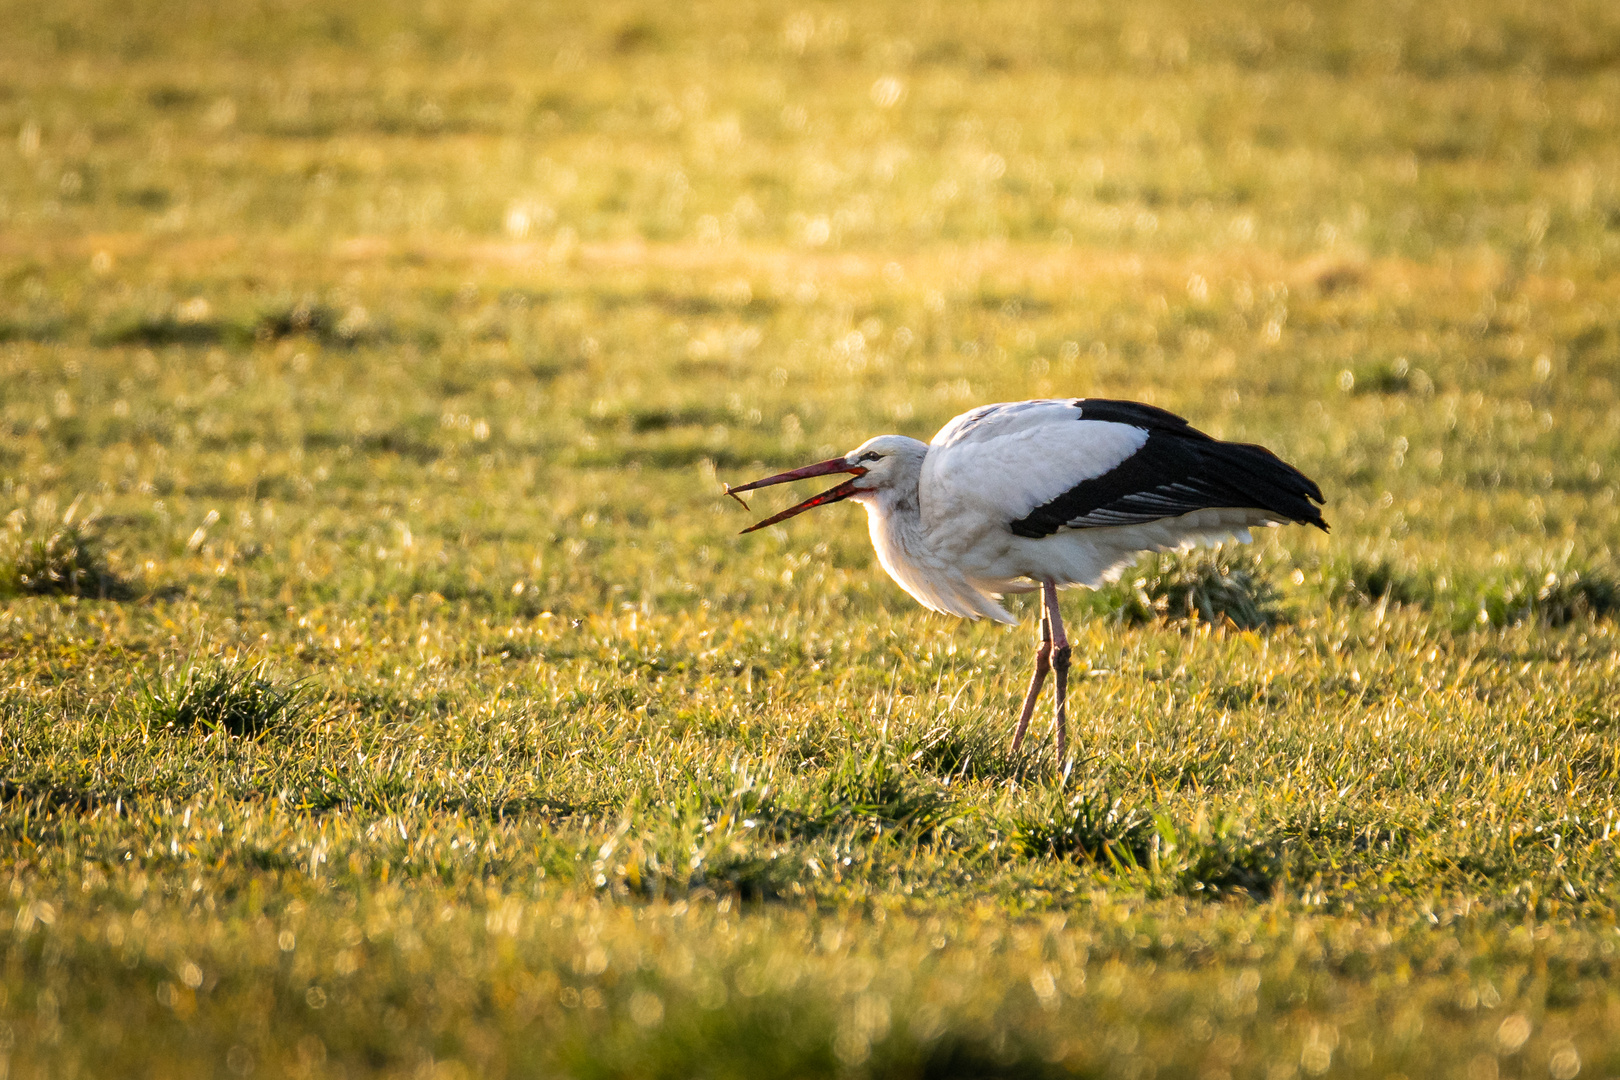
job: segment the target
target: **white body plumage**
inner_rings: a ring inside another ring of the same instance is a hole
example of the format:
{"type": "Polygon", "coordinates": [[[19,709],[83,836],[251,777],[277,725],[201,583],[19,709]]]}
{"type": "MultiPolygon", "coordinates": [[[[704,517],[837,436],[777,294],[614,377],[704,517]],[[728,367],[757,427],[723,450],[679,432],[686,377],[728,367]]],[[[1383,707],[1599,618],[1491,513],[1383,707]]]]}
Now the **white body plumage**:
{"type": "Polygon", "coordinates": [[[902,588],[930,610],[975,619],[984,616],[1006,624],[1017,621],[998,601],[1003,594],[1038,589],[1043,582],[1094,587],[1115,579],[1140,552],[1171,550],[1233,537],[1248,543],[1252,526],[1279,523],[1278,515],[1251,507],[1207,507],[1149,521],[1059,530],[1043,537],[1018,536],[1007,525],[1086,481],[1105,475],[1144,447],[1149,432],[1124,422],[1077,419],[1080,408],[1070,400],[1021,402],[991,406],[954,418],[926,444],[903,436],[879,436],[849,455],[852,459],[873,448],[892,455],[898,474],[891,483],[852,495],[867,511],[871,539],[881,565],[902,588]]]}

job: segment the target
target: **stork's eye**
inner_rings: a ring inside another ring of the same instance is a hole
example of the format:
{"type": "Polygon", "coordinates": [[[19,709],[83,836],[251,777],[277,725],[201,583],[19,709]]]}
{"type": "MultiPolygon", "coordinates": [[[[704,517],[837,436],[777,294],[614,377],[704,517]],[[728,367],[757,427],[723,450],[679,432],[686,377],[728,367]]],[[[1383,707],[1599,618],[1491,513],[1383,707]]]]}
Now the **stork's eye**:
{"type": "Polygon", "coordinates": [[[857,460],[860,462],[864,462],[880,460],[883,455],[875,451],[868,451],[861,455],[857,460]]]}

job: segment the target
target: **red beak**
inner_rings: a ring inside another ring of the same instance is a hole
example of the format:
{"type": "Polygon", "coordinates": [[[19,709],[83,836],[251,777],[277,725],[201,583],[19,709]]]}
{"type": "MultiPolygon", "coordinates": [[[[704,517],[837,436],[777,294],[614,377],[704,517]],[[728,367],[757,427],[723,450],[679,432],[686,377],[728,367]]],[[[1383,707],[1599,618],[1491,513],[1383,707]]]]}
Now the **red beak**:
{"type": "Polygon", "coordinates": [[[845,458],[840,457],[781,473],[733,488],[728,485],[726,493],[734,496],[740,492],[811,477],[836,473],[851,473],[853,477],[834,487],[742,531],[748,533],[780,522],[812,508],[846,499],[857,492],[853,481],[869,471],[862,466],[849,464],[845,458]]]}

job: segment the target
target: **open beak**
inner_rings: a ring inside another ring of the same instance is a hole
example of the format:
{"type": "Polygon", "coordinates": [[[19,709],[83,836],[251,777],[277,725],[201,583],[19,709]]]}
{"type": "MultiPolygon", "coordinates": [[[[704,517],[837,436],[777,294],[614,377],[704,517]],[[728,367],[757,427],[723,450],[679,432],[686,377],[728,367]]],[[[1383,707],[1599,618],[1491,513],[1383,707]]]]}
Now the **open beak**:
{"type": "Polygon", "coordinates": [[[862,466],[849,464],[845,458],[840,457],[781,473],[734,488],[727,486],[726,493],[735,497],[737,493],[811,477],[836,473],[851,473],[852,477],[834,487],[741,531],[747,533],[778,523],[812,508],[846,499],[856,493],[853,481],[869,471],[862,466]]]}

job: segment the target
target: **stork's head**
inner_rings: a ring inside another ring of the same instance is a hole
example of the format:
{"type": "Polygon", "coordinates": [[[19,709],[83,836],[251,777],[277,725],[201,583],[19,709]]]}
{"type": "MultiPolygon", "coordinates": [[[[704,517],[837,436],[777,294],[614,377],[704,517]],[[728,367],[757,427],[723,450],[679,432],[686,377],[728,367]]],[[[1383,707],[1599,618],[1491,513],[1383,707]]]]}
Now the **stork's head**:
{"type": "Polygon", "coordinates": [[[915,491],[923,459],[927,452],[927,444],[900,435],[881,435],[873,438],[843,456],[785,472],[733,488],[728,486],[727,493],[732,494],[805,478],[846,472],[852,476],[836,486],[744,530],[750,532],[775,524],[812,508],[851,498],[875,498],[891,492],[915,491]]]}

